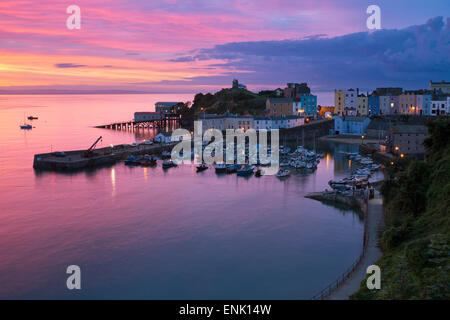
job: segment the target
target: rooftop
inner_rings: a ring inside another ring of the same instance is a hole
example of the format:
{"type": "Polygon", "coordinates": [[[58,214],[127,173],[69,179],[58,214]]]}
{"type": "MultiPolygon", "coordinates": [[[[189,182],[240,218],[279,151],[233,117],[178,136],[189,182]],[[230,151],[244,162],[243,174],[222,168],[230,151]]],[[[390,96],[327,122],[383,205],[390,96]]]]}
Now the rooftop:
{"type": "Polygon", "coordinates": [[[293,102],[293,99],[291,98],[268,98],[269,102],[274,103],[280,103],[289,102],[293,102]]]}
{"type": "Polygon", "coordinates": [[[171,107],[179,103],[181,102],[157,102],[156,101],[155,106],[158,106],[171,107]]]}

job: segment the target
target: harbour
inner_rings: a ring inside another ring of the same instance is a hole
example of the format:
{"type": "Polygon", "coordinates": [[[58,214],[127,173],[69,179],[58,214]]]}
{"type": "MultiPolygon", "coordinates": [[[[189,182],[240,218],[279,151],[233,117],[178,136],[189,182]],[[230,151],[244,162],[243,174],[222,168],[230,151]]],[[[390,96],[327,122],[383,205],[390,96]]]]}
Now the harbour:
{"type": "MultiPolygon", "coordinates": [[[[0,188],[5,200],[1,205],[6,225],[3,251],[10,259],[0,261],[1,279],[0,296],[19,297],[50,297],[70,298],[70,293],[60,287],[60,272],[66,264],[75,261],[85,268],[85,282],[91,284],[81,293],[84,298],[112,297],[121,298],[309,298],[349,266],[360,255],[363,226],[362,217],[353,209],[331,206],[303,197],[310,192],[318,192],[327,188],[329,180],[343,178],[352,172],[347,159],[338,151],[358,152],[353,146],[317,142],[316,151],[323,154],[316,170],[285,168],[291,172],[288,178],[280,179],[274,176],[256,176],[256,167],[253,175],[216,174],[214,166],[198,173],[196,164],[185,164],[162,171],[162,150],[158,144],[144,146],[135,155],[155,154],[158,158],[156,166],[127,166],[123,160],[137,148],[131,145],[155,139],[157,132],[150,130],[107,130],[93,127],[104,119],[112,100],[117,104],[117,112],[109,117],[119,119],[139,108],[138,103],[148,104],[152,96],[118,96],[63,97],[34,96],[35,114],[39,116],[32,131],[21,131],[16,126],[3,122],[8,143],[2,141],[2,149],[18,160],[12,164],[0,157],[3,181],[0,188]],[[37,170],[33,169],[34,155],[76,149],[81,156],[100,135],[102,139],[95,148],[94,153],[122,144],[130,145],[119,160],[109,165],[75,170],[37,170]],[[84,120],[69,102],[80,107],[80,98],[90,103],[84,103],[94,117],[84,120]],[[35,268],[24,270],[13,267],[19,261],[25,265],[35,263],[35,268]],[[51,254],[50,258],[40,259],[46,252],[51,254]],[[69,126],[80,128],[76,130],[65,130],[69,126]],[[17,238],[24,244],[18,247],[17,238]],[[75,248],[88,248],[81,252],[75,248]]],[[[0,108],[3,114],[20,122],[23,116],[22,109],[0,108]]],[[[13,98],[28,106],[30,97],[13,98]]],[[[314,151],[314,145],[306,138],[306,148],[314,151]]],[[[170,100],[156,96],[155,100],[170,100]]],[[[294,145],[287,143],[293,153],[294,145]]]]}

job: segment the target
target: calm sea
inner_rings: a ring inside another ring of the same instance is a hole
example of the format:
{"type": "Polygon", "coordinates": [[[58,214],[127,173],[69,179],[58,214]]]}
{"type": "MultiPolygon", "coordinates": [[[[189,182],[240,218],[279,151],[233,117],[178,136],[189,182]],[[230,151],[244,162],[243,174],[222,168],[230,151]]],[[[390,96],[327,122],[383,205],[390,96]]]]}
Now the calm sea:
{"type": "Polygon", "coordinates": [[[132,120],[134,111],[151,111],[156,101],[185,101],[193,99],[191,95],[2,95],[0,102],[0,298],[60,298],[67,299],[90,298],[187,299],[297,299],[308,298],[339,276],[358,256],[362,248],[363,222],[357,213],[304,198],[305,193],[326,189],[328,179],[348,175],[350,163],[339,154],[338,150],[355,151],[351,145],[317,144],[317,148],[327,153],[317,170],[310,174],[295,174],[283,182],[272,176],[244,178],[233,175],[217,176],[212,169],[198,174],[192,165],[183,165],[164,172],[160,165],[156,168],[126,167],[121,162],[111,167],[71,174],[33,171],[33,154],[51,151],[88,148],[99,136],[104,136],[100,146],[139,141],[151,136],[152,132],[132,132],[97,129],[92,126],[119,120],[132,120]],[[82,290],[69,291],[66,287],[66,267],[73,264],[81,266],[82,290]],[[20,130],[19,126],[27,115],[39,116],[32,122],[33,130],[20,130]]]}

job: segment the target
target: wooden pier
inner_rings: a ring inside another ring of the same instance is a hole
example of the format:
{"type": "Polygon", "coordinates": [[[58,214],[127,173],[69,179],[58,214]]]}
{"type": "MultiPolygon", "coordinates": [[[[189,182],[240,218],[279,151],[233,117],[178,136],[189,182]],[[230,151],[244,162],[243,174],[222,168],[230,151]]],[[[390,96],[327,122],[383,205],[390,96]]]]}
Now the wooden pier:
{"type": "Polygon", "coordinates": [[[96,128],[101,128],[117,130],[124,130],[147,129],[158,129],[173,128],[177,127],[180,123],[181,117],[180,115],[170,114],[166,114],[160,119],[154,119],[142,121],[135,121],[133,120],[117,122],[101,125],[96,126],[96,128]]]}

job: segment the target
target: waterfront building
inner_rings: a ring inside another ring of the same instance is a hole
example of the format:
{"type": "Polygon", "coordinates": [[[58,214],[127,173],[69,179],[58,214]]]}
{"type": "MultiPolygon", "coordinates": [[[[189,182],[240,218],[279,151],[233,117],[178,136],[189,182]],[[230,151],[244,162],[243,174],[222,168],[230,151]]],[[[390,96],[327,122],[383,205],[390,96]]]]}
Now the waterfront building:
{"type": "Polygon", "coordinates": [[[155,110],[156,112],[160,112],[162,114],[177,114],[181,111],[182,107],[182,102],[156,102],[155,105],[155,110]]]}
{"type": "Polygon", "coordinates": [[[416,105],[417,107],[416,96],[415,91],[409,91],[405,90],[402,94],[398,96],[398,102],[399,108],[398,110],[400,114],[417,114],[416,105]]]}
{"type": "Polygon", "coordinates": [[[418,113],[420,115],[431,115],[431,107],[432,93],[429,91],[422,91],[422,93],[416,95],[416,101],[418,113]]]}
{"type": "Polygon", "coordinates": [[[440,82],[434,82],[430,80],[429,87],[429,89],[435,93],[436,94],[442,93],[443,94],[450,94],[450,82],[447,82],[443,80],[440,82]]]}
{"type": "Polygon", "coordinates": [[[398,114],[399,112],[399,96],[395,95],[390,95],[389,98],[389,114],[398,114]]]}
{"type": "Polygon", "coordinates": [[[334,118],[334,130],[335,134],[358,135],[362,135],[366,134],[366,130],[371,120],[367,117],[359,116],[338,116],[334,118]]]}
{"type": "Polygon", "coordinates": [[[201,118],[203,132],[204,132],[210,129],[216,129],[222,131],[229,129],[241,129],[245,131],[249,129],[268,129],[266,130],[275,129],[285,129],[303,125],[305,121],[303,116],[296,115],[276,116],[244,116],[226,113],[221,115],[213,114],[209,114],[201,118]]]}
{"type": "Polygon", "coordinates": [[[422,125],[394,125],[388,130],[387,145],[389,151],[396,155],[400,156],[401,154],[406,155],[423,155],[425,152],[425,148],[423,144],[424,140],[428,137],[428,132],[426,126],[422,125]]]}
{"type": "Polygon", "coordinates": [[[357,115],[363,115],[363,116],[368,114],[368,98],[366,95],[362,94],[361,94],[356,97],[356,111],[357,115]]]}
{"type": "Polygon", "coordinates": [[[266,113],[270,116],[282,116],[293,115],[294,105],[294,100],[291,98],[268,98],[266,101],[266,113]]]}
{"type": "Polygon", "coordinates": [[[247,130],[253,128],[253,116],[246,116],[227,113],[218,115],[216,114],[209,114],[205,115],[198,120],[202,120],[202,131],[204,132],[210,129],[216,129],[222,131],[229,129],[235,129],[233,130],[240,129],[247,130]]]}
{"type": "Polygon", "coordinates": [[[328,113],[329,116],[335,114],[335,107],[333,106],[319,106],[319,110],[318,113],[321,118],[326,118],[328,113]]]}
{"type": "Polygon", "coordinates": [[[391,126],[391,122],[387,119],[378,117],[373,117],[375,118],[372,118],[369,124],[366,129],[366,134],[368,138],[378,139],[381,142],[385,141],[387,137],[388,131],[391,126]]]}
{"type": "Polygon", "coordinates": [[[335,104],[335,112],[340,115],[344,115],[345,101],[345,92],[341,90],[335,90],[335,98],[334,96],[335,104]]]}
{"type": "MultiPolygon", "coordinates": [[[[383,95],[378,97],[379,107],[379,114],[382,115],[389,115],[390,113],[390,96],[383,95]]],[[[369,99],[369,105],[370,103],[370,97],[369,99]]]]}
{"type": "Polygon", "coordinates": [[[157,134],[154,139],[154,142],[159,143],[168,143],[172,142],[172,138],[170,133],[166,132],[161,132],[157,134]]]}
{"type": "Polygon", "coordinates": [[[446,95],[433,95],[431,102],[431,106],[430,111],[431,109],[430,115],[435,116],[444,115],[449,114],[447,106],[448,102],[448,96],[446,95]]]}
{"type": "Polygon", "coordinates": [[[368,111],[370,115],[377,115],[382,114],[381,107],[381,97],[374,94],[373,94],[368,97],[368,111]]]}
{"type": "Polygon", "coordinates": [[[284,90],[284,97],[289,98],[296,99],[300,98],[300,96],[304,95],[308,95],[312,93],[310,89],[307,85],[307,83],[287,83],[287,87],[284,90]]]}
{"type": "Polygon", "coordinates": [[[275,129],[286,129],[304,125],[304,117],[302,116],[289,115],[289,116],[276,117],[260,116],[255,116],[253,120],[253,125],[255,130],[264,129],[268,129],[266,130],[275,129]]]}
{"type": "Polygon", "coordinates": [[[345,91],[345,99],[344,114],[347,115],[355,115],[357,114],[356,109],[357,97],[359,93],[359,92],[358,88],[356,91],[353,89],[349,89],[345,91]]]}
{"type": "Polygon", "coordinates": [[[376,88],[376,90],[374,92],[375,95],[382,96],[388,96],[390,95],[397,96],[403,93],[403,89],[399,87],[388,87],[384,88],[376,88]]]}
{"type": "Polygon", "coordinates": [[[161,120],[162,118],[162,114],[159,112],[135,112],[134,115],[134,121],[137,122],[141,122],[155,120],[161,120]]]}
{"type": "Polygon", "coordinates": [[[295,113],[293,113],[293,115],[312,116],[316,116],[317,114],[317,96],[309,94],[304,94],[297,98],[299,99],[293,102],[296,103],[296,102],[300,104],[300,109],[295,113]]]}

